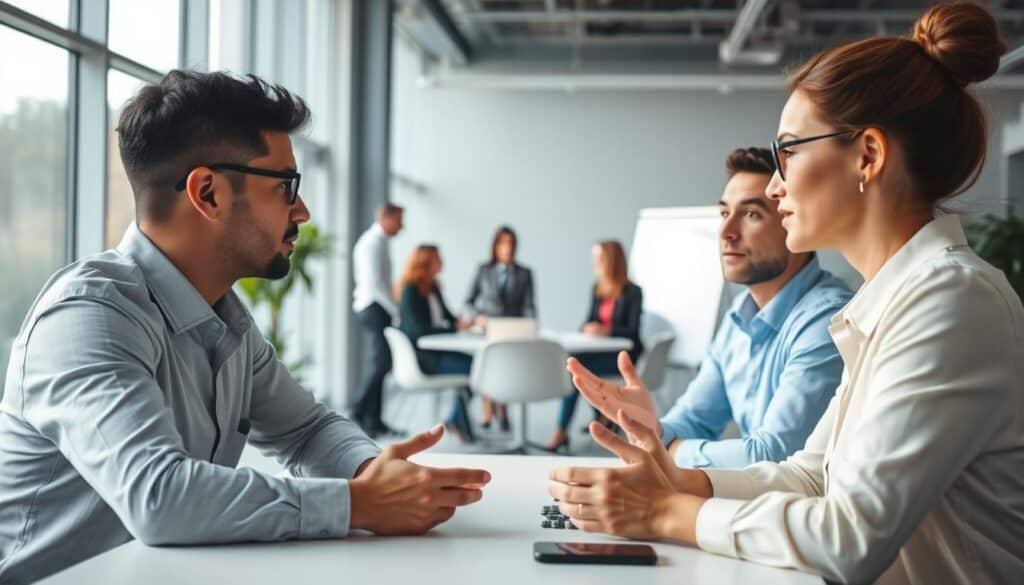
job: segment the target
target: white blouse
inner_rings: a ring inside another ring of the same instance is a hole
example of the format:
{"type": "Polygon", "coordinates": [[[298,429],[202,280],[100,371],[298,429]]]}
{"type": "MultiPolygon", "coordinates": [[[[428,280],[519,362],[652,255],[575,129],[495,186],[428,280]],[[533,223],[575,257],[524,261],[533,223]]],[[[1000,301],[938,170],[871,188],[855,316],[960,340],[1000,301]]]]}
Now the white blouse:
{"type": "Polygon", "coordinates": [[[701,549],[770,565],[794,568],[843,582],[988,584],[1024,583],[1024,307],[1002,273],[976,256],[968,246],[958,216],[946,215],[925,225],[833,319],[830,330],[845,363],[842,381],[830,406],[803,448],[783,463],[759,463],[740,470],[706,470],[715,494],[699,511],[696,538],[701,549]]]}

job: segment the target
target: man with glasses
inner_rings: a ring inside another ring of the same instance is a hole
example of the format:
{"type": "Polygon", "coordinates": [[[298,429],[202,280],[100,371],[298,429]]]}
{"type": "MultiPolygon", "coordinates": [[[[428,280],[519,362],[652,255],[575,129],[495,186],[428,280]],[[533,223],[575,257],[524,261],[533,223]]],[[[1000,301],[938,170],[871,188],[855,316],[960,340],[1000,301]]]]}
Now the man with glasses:
{"type": "Polygon", "coordinates": [[[679,467],[743,467],[759,461],[780,461],[799,449],[822,416],[839,383],[843,364],[827,330],[831,318],[852,296],[845,284],[822,269],[813,253],[792,254],[785,247],[786,236],[776,204],[764,192],[776,168],[770,152],[762,147],[735,150],[725,161],[730,178],[718,203],[722,218],[719,234],[722,271],[727,281],[747,286],[747,292],[738,296],[720,326],[697,375],[670,411],[659,420],[651,397],[626,354],[619,355],[619,369],[627,385],[621,388],[592,374],[572,358],[568,368],[585,399],[615,421],[618,409],[657,432],[679,467]],[[720,438],[728,422],[735,421],[741,434],[737,439],[720,438]]]}
{"type": "Polygon", "coordinates": [[[420,534],[451,517],[456,507],[478,501],[489,475],[483,470],[423,468],[405,460],[440,440],[441,426],[381,451],[354,423],[322,406],[288,374],[231,287],[242,276],[279,278],[287,274],[299,225],[309,219],[288,134],[304,126],[310,114],[302,99],[256,78],[172,71],[160,83],[144,87],[125,107],[118,126],[120,153],[135,195],[136,219],[117,248],[83,259],[59,271],[39,294],[13,346],[0,418],[0,583],[29,583],[135,538],[149,545],[338,538],[357,528],[385,534],[420,534]],[[236,466],[247,442],[285,465],[294,477],[286,479],[236,466]]]}

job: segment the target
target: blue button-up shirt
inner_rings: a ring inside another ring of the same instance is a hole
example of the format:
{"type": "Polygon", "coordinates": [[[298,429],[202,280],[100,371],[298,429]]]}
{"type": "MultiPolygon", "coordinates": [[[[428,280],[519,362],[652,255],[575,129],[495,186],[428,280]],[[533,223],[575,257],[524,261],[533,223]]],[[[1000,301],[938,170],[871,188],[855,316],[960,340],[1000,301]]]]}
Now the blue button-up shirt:
{"type": "Polygon", "coordinates": [[[839,383],[843,364],[827,330],[831,317],[850,300],[852,294],[846,284],[821,269],[816,256],[760,311],[748,292],[738,296],[723,321],[695,378],[673,407],[661,420],[666,445],[677,439],[684,439],[674,456],[680,467],[741,467],[760,461],[781,461],[800,448],[823,414],[839,383]],[[736,420],[742,438],[717,440],[730,420],[736,420]]]}
{"type": "Polygon", "coordinates": [[[0,415],[0,583],[28,583],[137,537],[148,544],[183,544],[339,537],[348,533],[350,515],[348,482],[362,462],[379,454],[379,448],[350,421],[326,408],[296,383],[276,357],[236,295],[230,291],[211,308],[191,284],[142,232],[132,225],[118,248],[77,262],[59,271],[40,293],[14,343],[0,415]],[[279,478],[236,466],[246,441],[283,463],[296,478],[279,478]]]}

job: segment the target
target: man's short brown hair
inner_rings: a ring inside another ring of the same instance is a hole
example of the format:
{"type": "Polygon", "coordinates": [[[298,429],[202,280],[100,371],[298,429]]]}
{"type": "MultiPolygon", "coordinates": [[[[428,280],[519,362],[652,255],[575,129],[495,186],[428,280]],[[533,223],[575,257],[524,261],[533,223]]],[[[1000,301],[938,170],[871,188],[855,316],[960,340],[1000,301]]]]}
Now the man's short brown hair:
{"type": "Polygon", "coordinates": [[[745,172],[768,175],[769,176],[773,175],[775,171],[775,164],[769,149],[760,147],[749,147],[747,148],[739,148],[731,152],[726,159],[726,169],[730,178],[739,173],[745,172]]]}

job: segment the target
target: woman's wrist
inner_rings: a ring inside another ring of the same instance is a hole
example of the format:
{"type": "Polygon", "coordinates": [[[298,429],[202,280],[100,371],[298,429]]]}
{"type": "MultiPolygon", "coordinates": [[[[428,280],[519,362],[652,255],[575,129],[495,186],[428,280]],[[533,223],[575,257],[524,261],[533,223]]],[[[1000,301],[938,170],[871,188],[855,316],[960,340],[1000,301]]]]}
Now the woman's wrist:
{"type": "Polygon", "coordinates": [[[681,493],[691,494],[703,498],[709,498],[713,496],[713,488],[709,478],[705,472],[699,469],[683,468],[676,468],[672,474],[671,480],[674,487],[681,493]]]}
{"type": "Polygon", "coordinates": [[[668,495],[661,499],[655,507],[655,520],[653,528],[658,538],[671,540],[691,545],[696,545],[696,522],[700,510],[707,498],[702,497],[687,493],[676,492],[668,495]]]}

